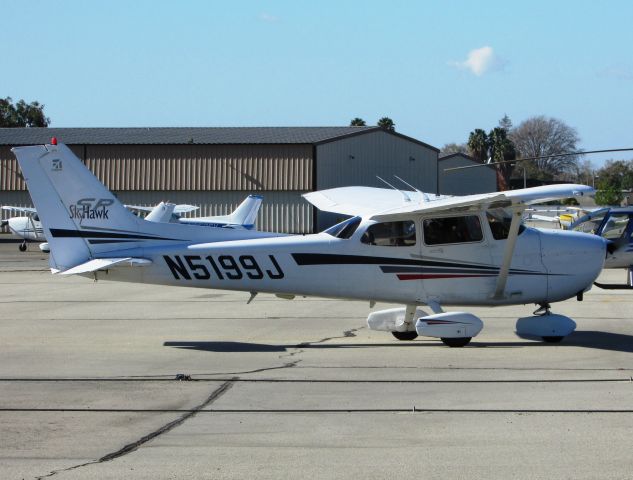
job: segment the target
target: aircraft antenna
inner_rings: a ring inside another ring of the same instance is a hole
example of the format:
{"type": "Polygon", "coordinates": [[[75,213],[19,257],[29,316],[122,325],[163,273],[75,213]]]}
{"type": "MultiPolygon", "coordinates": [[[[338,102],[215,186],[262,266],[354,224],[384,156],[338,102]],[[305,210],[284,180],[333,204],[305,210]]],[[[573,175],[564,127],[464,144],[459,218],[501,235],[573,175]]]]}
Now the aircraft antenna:
{"type": "Polygon", "coordinates": [[[401,193],[403,196],[406,202],[410,202],[412,200],[411,199],[404,191],[399,189],[388,182],[379,176],[377,174],[376,177],[378,179],[393,189],[401,193]]]}
{"type": "Polygon", "coordinates": [[[396,175],[394,175],[394,177],[421,195],[421,203],[425,203],[429,201],[428,195],[415,187],[396,175]]]}

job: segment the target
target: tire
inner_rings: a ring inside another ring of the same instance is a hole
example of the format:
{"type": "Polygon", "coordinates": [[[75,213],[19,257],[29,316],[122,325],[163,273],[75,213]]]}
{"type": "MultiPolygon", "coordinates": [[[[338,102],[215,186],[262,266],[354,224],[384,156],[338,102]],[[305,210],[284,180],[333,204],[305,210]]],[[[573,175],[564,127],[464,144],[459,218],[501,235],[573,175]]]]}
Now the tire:
{"type": "Polygon", "coordinates": [[[19,251],[23,252],[27,250],[27,245],[24,243],[19,245],[19,251]]]}
{"type": "Polygon", "coordinates": [[[392,335],[397,339],[401,341],[411,341],[415,339],[418,335],[416,331],[407,331],[403,332],[391,331],[392,335]]]}
{"type": "Polygon", "coordinates": [[[544,342],[549,343],[560,343],[563,339],[565,337],[561,336],[543,336],[542,338],[544,342]]]}
{"type": "Polygon", "coordinates": [[[440,339],[443,343],[449,347],[454,348],[464,347],[465,346],[471,341],[472,337],[449,338],[444,337],[440,339]]]}

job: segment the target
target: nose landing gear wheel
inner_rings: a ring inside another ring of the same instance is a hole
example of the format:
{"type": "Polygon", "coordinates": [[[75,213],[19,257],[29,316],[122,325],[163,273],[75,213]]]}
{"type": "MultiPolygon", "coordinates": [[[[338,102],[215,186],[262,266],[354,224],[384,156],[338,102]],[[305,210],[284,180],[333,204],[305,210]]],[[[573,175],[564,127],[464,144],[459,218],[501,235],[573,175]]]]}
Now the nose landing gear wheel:
{"type": "Polygon", "coordinates": [[[27,247],[26,242],[24,242],[19,245],[19,251],[23,252],[27,250],[27,247]]]}
{"type": "Polygon", "coordinates": [[[416,331],[407,331],[403,332],[391,331],[392,335],[397,339],[401,341],[410,341],[415,339],[418,335],[416,331]]]}
{"type": "Polygon", "coordinates": [[[456,348],[465,346],[466,345],[471,341],[472,337],[450,338],[443,337],[441,340],[444,344],[452,348],[456,348]]]}

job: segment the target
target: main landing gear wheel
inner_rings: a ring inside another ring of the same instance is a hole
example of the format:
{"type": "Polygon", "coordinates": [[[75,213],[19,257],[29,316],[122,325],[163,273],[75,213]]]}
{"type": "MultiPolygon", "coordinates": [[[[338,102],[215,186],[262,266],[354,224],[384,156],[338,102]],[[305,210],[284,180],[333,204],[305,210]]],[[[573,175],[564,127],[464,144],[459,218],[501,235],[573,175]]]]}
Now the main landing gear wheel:
{"type": "Polygon", "coordinates": [[[397,339],[401,341],[411,341],[415,339],[418,335],[416,331],[404,331],[406,332],[391,331],[392,335],[397,339]]]}
{"type": "Polygon", "coordinates": [[[26,242],[19,244],[19,251],[23,252],[27,250],[27,247],[26,242]]]}
{"type": "Polygon", "coordinates": [[[466,345],[471,341],[472,337],[468,337],[452,338],[442,337],[441,340],[444,344],[452,348],[455,348],[462,347],[466,345]]]}
{"type": "Polygon", "coordinates": [[[563,339],[565,337],[561,336],[543,336],[542,338],[544,342],[551,343],[560,343],[563,339]]]}

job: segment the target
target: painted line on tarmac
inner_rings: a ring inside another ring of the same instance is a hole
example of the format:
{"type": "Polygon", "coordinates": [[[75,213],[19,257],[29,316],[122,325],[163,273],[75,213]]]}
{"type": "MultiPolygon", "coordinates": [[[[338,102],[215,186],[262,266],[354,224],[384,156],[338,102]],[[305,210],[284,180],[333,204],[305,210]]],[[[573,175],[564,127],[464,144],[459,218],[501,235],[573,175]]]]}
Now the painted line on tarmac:
{"type": "MultiPolygon", "coordinates": [[[[42,412],[49,413],[53,412],[62,413],[142,413],[184,413],[184,420],[179,419],[167,425],[168,430],[161,429],[149,435],[142,438],[137,446],[150,440],[159,434],[170,430],[195,414],[201,413],[222,414],[309,414],[316,413],[321,414],[362,413],[543,413],[557,413],[564,414],[569,413],[573,414],[580,413],[621,414],[633,413],[633,409],[508,409],[501,409],[425,408],[411,407],[413,408],[390,408],[386,409],[376,408],[342,409],[204,409],[99,409],[83,408],[10,408],[0,409],[0,412],[16,412],[37,413],[42,412]]],[[[118,452],[125,450],[127,446],[118,452]]]]}
{"type": "MultiPolygon", "coordinates": [[[[552,383],[631,383],[632,379],[629,375],[624,378],[576,379],[507,379],[475,380],[391,380],[373,379],[369,380],[357,379],[255,379],[241,378],[237,379],[220,377],[214,378],[192,378],[183,381],[194,382],[202,382],[263,383],[292,383],[301,384],[305,383],[360,384],[504,384],[508,383],[527,384],[552,383]]],[[[31,383],[45,382],[74,383],[125,382],[129,383],[138,382],[171,382],[180,381],[171,376],[167,378],[82,378],[78,379],[68,378],[0,378],[0,382],[31,383]]],[[[277,368],[287,368],[283,366],[277,368]]]]}

